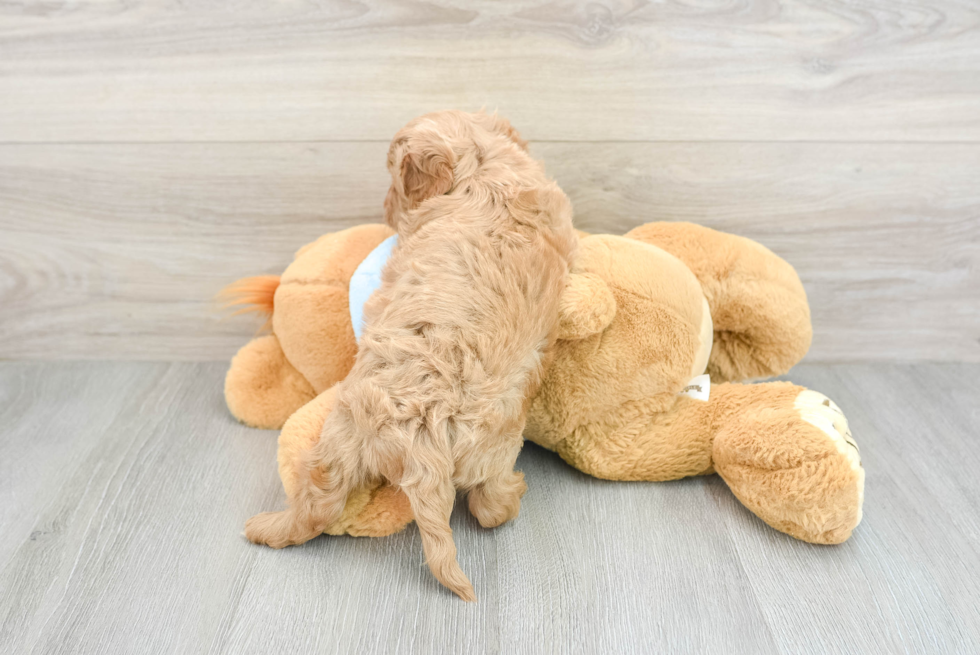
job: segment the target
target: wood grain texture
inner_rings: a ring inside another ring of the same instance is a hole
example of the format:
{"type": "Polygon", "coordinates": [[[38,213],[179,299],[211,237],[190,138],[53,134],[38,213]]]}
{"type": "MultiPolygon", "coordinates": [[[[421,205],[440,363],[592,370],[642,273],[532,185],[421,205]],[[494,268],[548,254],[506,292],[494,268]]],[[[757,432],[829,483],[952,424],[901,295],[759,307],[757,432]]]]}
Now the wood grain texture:
{"type": "Polygon", "coordinates": [[[976,365],[926,365],[900,366],[875,364],[856,366],[800,366],[787,378],[839,400],[859,443],[867,475],[864,519],[853,537],[839,549],[814,546],[801,550],[787,548],[782,535],[746,530],[756,519],[738,505],[721,484],[714,495],[725,518],[767,620],[782,626],[778,638],[781,650],[788,653],[807,652],[814,643],[844,642],[839,652],[932,653],[968,653],[980,649],[980,505],[975,473],[980,461],[980,418],[975,405],[980,393],[976,365]]]}
{"type": "Polygon", "coordinates": [[[531,1],[400,0],[191,3],[157,0],[109,3],[86,0],[70,3],[1,3],[0,14],[0,142],[158,141],[387,140],[408,118],[437,108],[499,108],[535,140],[980,141],[980,10],[975,3],[955,0],[864,1],[740,0],[731,2],[531,1]]]}
{"type": "Polygon", "coordinates": [[[477,605],[463,604],[437,585],[426,570],[416,528],[384,539],[320,538],[302,547],[274,551],[250,545],[238,534],[247,516],[282,503],[274,462],[275,434],[238,426],[222,409],[220,364],[81,363],[55,364],[2,363],[0,375],[0,642],[9,653],[467,652],[965,653],[980,650],[980,501],[973,474],[980,462],[980,418],[974,408],[980,389],[977,365],[803,365],[790,377],[830,395],[847,413],[867,470],[865,519],[849,542],[837,547],[811,546],[771,530],[738,504],[717,476],[666,483],[614,483],[586,477],[539,448],[527,446],[519,461],[530,485],[519,519],[497,530],[483,531],[460,505],[452,519],[461,559],[481,598],[477,605]]]}
{"type": "MultiPolygon", "coordinates": [[[[323,233],[380,218],[380,205],[389,180],[383,166],[386,143],[0,145],[0,358],[204,360],[227,359],[253,334],[256,324],[246,319],[222,320],[211,302],[220,287],[242,276],[281,272],[299,247],[323,233]]],[[[980,361],[980,146],[967,144],[648,143],[532,143],[532,149],[572,198],[579,228],[617,234],[652,220],[687,220],[756,239],[794,264],[809,293],[816,333],[810,361],[921,359],[980,361]]]]}

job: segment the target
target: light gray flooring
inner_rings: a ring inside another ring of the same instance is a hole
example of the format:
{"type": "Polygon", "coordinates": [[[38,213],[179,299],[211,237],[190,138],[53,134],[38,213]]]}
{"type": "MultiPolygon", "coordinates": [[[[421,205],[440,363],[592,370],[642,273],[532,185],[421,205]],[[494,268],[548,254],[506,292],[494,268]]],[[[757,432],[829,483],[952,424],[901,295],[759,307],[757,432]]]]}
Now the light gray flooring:
{"type": "Polygon", "coordinates": [[[980,409],[980,365],[802,365],[790,377],[833,397],[847,413],[867,469],[865,519],[850,541],[839,547],[810,546],[771,530],[738,504],[718,477],[655,484],[610,483],[586,477],[541,448],[527,447],[519,460],[530,485],[519,519],[495,531],[481,530],[461,506],[452,518],[462,565],[474,583],[481,602],[465,605],[436,584],[425,567],[416,529],[384,539],[322,538],[281,552],[250,545],[239,535],[245,518],[283,502],[275,468],[275,433],[248,429],[234,422],[224,409],[221,391],[225,364],[151,363],[1,364],[0,370],[0,649],[7,653],[390,652],[394,653],[485,652],[967,653],[980,651],[980,409]]]}

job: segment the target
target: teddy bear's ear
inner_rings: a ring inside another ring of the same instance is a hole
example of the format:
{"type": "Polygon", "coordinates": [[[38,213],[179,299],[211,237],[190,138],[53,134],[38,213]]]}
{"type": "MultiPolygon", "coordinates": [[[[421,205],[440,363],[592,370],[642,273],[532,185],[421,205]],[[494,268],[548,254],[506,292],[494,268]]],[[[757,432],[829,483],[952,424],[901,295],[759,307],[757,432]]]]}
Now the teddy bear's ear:
{"type": "Polygon", "coordinates": [[[590,273],[572,273],[560,300],[558,338],[565,340],[582,339],[603,330],[610,324],[616,313],[616,301],[604,280],[597,275],[590,273]]]}

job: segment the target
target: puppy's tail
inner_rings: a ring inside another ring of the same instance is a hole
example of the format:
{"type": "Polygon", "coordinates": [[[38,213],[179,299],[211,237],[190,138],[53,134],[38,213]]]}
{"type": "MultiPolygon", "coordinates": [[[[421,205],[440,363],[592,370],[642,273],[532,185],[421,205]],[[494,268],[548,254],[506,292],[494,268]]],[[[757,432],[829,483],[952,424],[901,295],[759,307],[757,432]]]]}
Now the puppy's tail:
{"type": "Polygon", "coordinates": [[[412,481],[401,486],[411,505],[420,533],[429,568],[438,581],[465,601],[474,602],[476,598],[472,585],[457,562],[457,552],[449,522],[455,497],[455,488],[449,476],[428,468],[411,477],[412,481]]]}
{"type": "MultiPolygon", "coordinates": [[[[274,311],[274,295],[280,284],[280,276],[272,275],[266,275],[243,278],[223,288],[217,295],[217,299],[221,304],[221,309],[236,308],[232,315],[237,315],[247,313],[256,313],[269,319],[274,311]]],[[[268,327],[268,320],[263,328],[268,327]]]]}

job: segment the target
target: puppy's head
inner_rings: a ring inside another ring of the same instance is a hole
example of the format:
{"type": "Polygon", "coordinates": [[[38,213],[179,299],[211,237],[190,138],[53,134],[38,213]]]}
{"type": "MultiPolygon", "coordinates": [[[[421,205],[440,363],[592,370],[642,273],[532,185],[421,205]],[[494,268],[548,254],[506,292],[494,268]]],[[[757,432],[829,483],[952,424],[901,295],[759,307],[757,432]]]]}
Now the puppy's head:
{"type": "Polygon", "coordinates": [[[460,177],[470,175],[478,169],[491,145],[502,140],[526,151],[528,145],[506,119],[481,112],[444,111],[425,115],[411,121],[396,134],[389,149],[387,163],[393,181],[384,202],[385,221],[397,231],[407,213],[429,198],[449,193],[460,177]]]}
{"type": "Polygon", "coordinates": [[[468,114],[473,122],[481,127],[488,133],[495,136],[503,137],[517,145],[522,150],[526,152],[528,148],[527,141],[522,138],[518,132],[507,119],[499,116],[496,113],[490,114],[481,111],[472,114],[468,114]]]}

